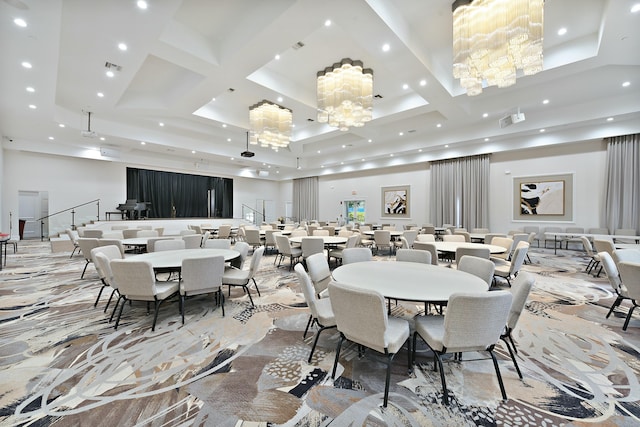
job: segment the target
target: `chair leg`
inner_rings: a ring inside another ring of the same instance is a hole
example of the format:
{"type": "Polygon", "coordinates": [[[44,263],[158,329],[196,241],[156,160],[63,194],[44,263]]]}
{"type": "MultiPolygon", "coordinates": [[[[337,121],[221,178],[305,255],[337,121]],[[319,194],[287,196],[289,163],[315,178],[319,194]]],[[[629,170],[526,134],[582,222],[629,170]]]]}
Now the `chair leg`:
{"type": "Polygon", "coordinates": [[[337,326],[332,326],[328,327],[321,327],[317,332],[315,336],[311,351],[308,359],[308,363],[311,363],[312,357],[313,355],[319,339],[320,333],[326,329],[333,328],[337,326]]]}
{"type": "Polygon", "coordinates": [[[180,295],[179,304],[179,308],[181,315],[182,321],[183,326],[184,324],[184,314],[185,308],[184,310],[185,297],[184,295],[180,295]]]}
{"type": "Polygon", "coordinates": [[[103,284],[94,303],[94,308],[96,307],[98,303],[102,293],[104,289],[107,285],[103,284]]]}
{"type": "Polygon", "coordinates": [[[243,287],[249,298],[251,303],[252,307],[255,307],[255,305],[253,301],[247,285],[243,285],[243,287]]]}
{"type": "Polygon", "coordinates": [[[492,350],[488,350],[492,358],[499,384],[503,399],[507,401],[507,397],[502,378],[499,367],[498,362],[492,350]]]}
{"type": "Polygon", "coordinates": [[[222,312],[223,317],[225,316],[224,299],[225,301],[224,292],[223,294],[221,286],[218,290],[222,312]]]}
{"type": "Polygon", "coordinates": [[[390,382],[391,366],[394,354],[387,354],[387,366],[385,382],[385,388],[383,402],[383,408],[387,407],[389,391],[390,382]]]}
{"type": "Polygon", "coordinates": [[[606,316],[606,318],[609,318],[612,313],[617,306],[619,306],[623,299],[622,297],[618,296],[614,302],[608,312],[606,316]]]}
{"type": "MultiPolygon", "coordinates": [[[[446,385],[446,381],[442,362],[439,352],[435,351],[434,352],[434,357],[436,360],[439,368],[443,392],[443,401],[445,405],[449,405],[448,393],[446,385]]],[[[435,366],[435,360],[434,362],[434,368],[435,366]]]]}
{"type": "Polygon", "coordinates": [[[310,326],[312,323],[313,319],[313,315],[310,315],[309,318],[306,328],[303,334],[303,339],[305,339],[310,326]]]}
{"type": "Polygon", "coordinates": [[[152,331],[155,331],[155,327],[158,315],[159,307],[162,302],[162,300],[155,300],[154,318],[152,326],[152,331]]]}
{"type": "Polygon", "coordinates": [[[104,309],[104,313],[106,313],[109,306],[115,293],[118,291],[114,288],[104,309]]]}
{"type": "Polygon", "coordinates": [[[256,289],[258,293],[258,296],[261,297],[260,291],[259,289],[256,281],[255,278],[252,277],[252,280],[256,289]]]}
{"type": "Polygon", "coordinates": [[[631,318],[632,314],[634,310],[637,306],[635,302],[636,301],[633,301],[634,305],[630,308],[624,323],[623,330],[626,331],[631,318]]]}
{"type": "Polygon", "coordinates": [[[520,379],[523,379],[523,377],[516,359],[515,354],[511,346],[507,340],[503,335],[501,338],[504,342],[508,350],[515,367],[517,372],[520,379]]]}
{"type": "MultiPolygon", "coordinates": [[[[123,301],[122,306],[121,304],[120,308],[116,322],[114,326],[114,329],[117,330],[121,316],[124,306],[126,303],[127,299],[126,297],[122,297],[123,301]]],[[[115,307],[114,309],[114,314],[115,312],[115,307]]],[[[117,305],[116,303],[116,307],[117,309],[117,305]]]]}
{"type": "Polygon", "coordinates": [[[90,261],[88,260],[87,259],[83,270],[83,271],[81,275],[81,279],[83,279],[85,273],[90,261]]]}
{"type": "Polygon", "coordinates": [[[340,339],[337,346],[336,350],[336,354],[333,367],[331,378],[335,380],[335,375],[339,358],[342,343],[345,338],[343,334],[341,332],[340,334],[340,339]]]}

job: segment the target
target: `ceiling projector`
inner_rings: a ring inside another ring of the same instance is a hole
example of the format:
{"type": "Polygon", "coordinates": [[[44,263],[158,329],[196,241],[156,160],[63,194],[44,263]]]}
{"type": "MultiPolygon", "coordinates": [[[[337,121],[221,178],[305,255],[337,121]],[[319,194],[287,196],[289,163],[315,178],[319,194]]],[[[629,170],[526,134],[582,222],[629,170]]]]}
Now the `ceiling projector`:
{"type": "Polygon", "coordinates": [[[241,156],[244,157],[249,158],[254,156],[256,154],[254,153],[249,151],[245,151],[241,153],[241,156]]]}
{"type": "Polygon", "coordinates": [[[504,128],[513,124],[525,121],[525,117],[524,113],[519,112],[515,114],[508,115],[498,120],[501,128],[504,128]]]}
{"type": "Polygon", "coordinates": [[[80,132],[83,137],[91,138],[95,138],[99,135],[94,131],[88,130],[84,130],[80,132]]]}

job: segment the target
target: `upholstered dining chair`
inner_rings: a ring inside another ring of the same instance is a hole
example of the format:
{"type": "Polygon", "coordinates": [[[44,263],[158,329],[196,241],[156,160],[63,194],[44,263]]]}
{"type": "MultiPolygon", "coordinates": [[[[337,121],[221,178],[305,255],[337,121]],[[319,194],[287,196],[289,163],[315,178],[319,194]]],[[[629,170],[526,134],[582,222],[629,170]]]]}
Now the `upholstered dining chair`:
{"type": "Polygon", "coordinates": [[[446,234],[442,236],[443,241],[448,242],[466,242],[465,236],[464,236],[460,234],[446,234]]]}
{"type": "Polygon", "coordinates": [[[417,242],[434,242],[436,241],[435,236],[434,234],[418,234],[414,242],[414,244],[417,242]]]}
{"type": "Polygon", "coordinates": [[[84,236],[82,237],[89,238],[102,238],[103,232],[104,231],[100,229],[96,229],[86,228],[84,232],[84,236]]]}
{"type": "Polygon", "coordinates": [[[347,237],[347,241],[345,245],[334,248],[329,251],[329,259],[334,258],[336,261],[336,263],[342,263],[342,258],[343,250],[349,248],[353,248],[357,247],[361,239],[361,235],[358,233],[351,235],[347,237]]]}
{"type": "MultiPolygon", "coordinates": [[[[599,254],[602,252],[606,252],[613,257],[613,255],[615,248],[613,241],[609,239],[603,239],[597,238],[599,239],[594,239],[593,245],[596,252],[599,254]]],[[[599,277],[602,271],[603,267],[601,266],[596,275],[594,274],[595,277],[599,277]]]]}
{"type": "Polygon", "coordinates": [[[626,331],[630,321],[632,314],[636,307],[638,307],[640,303],[640,263],[623,261],[618,264],[618,268],[623,285],[626,287],[629,298],[633,304],[629,310],[622,329],[626,331]]]}
{"type": "Polygon", "coordinates": [[[320,328],[315,335],[314,340],[308,360],[310,364],[321,332],[329,328],[335,328],[336,324],[335,317],[332,308],[331,302],[329,298],[317,299],[316,292],[310,277],[304,269],[303,264],[299,263],[294,267],[296,273],[306,301],[311,313],[303,335],[304,340],[310,327],[316,324],[320,328]]]}
{"type": "Polygon", "coordinates": [[[253,249],[255,252],[255,249],[261,246],[262,246],[262,241],[260,237],[260,230],[256,229],[245,229],[245,232],[244,241],[250,245],[253,249]]]}
{"type": "Polygon", "coordinates": [[[200,247],[204,247],[204,243],[210,239],[211,237],[211,231],[207,230],[202,234],[201,243],[200,247]]]}
{"type": "Polygon", "coordinates": [[[535,282],[534,276],[525,272],[523,272],[515,278],[513,285],[510,289],[513,299],[507,320],[506,326],[500,338],[504,341],[519,376],[522,380],[523,377],[516,359],[517,349],[512,334],[516,327],[527,300],[529,294],[535,282]]]}
{"type": "Polygon", "coordinates": [[[154,252],[156,251],[155,247],[155,243],[158,241],[163,240],[169,240],[172,238],[168,237],[153,237],[147,239],[146,250],[148,252],[154,252]]]}
{"type": "Polygon", "coordinates": [[[499,246],[506,248],[504,252],[491,255],[491,259],[502,261],[509,260],[511,255],[511,253],[513,246],[513,239],[509,237],[493,237],[490,244],[492,245],[499,246]]]}
{"type": "Polygon", "coordinates": [[[469,273],[482,279],[487,283],[487,290],[491,286],[494,276],[495,264],[487,258],[485,258],[469,255],[464,255],[457,261],[457,270],[469,273]]]}
{"type": "Polygon", "coordinates": [[[598,256],[612,288],[616,294],[616,299],[611,306],[605,318],[609,318],[615,309],[617,307],[625,300],[629,300],[630,298],[626,286],[623,285],[617,266],[617,264],[611,255],[607,252],[600,252],[598,256]]]}
{"type": "Polygon", "coordinates": [[[302,257],[305,260],[310,256],[317,253],[324,253],[324,241],[322,237],[318,236],[310,236],[308,237],[303,237],[301,241],[302,257]]]}
{"type": "Polygon", "coordinates": [[[123,236],[124,239],[135,238],[137,237],[137,234],[140,230],[136,228],[137,229],[126,229],[122,230],[123,236]]]}
{"type": "Polygon", "coordinates": [[[410,330],[407,320],[388,316],[384,297],[376,291],[360,288],[342,283],[331,281],[328,288],[337,328],[340,333],[340,339],[337,345],[335,358],[331,378],[335,379],[338,363],[343,342],[347,340],[385,355],[387,364],[385,386],[383,401],[383,408],[387,407],[389,392],[391,365],[394,357],[402,348],[405,342],[408,344],[408,359],[409,369],[411,365],[410,330]]]}
{"type": "Polygon", "coordinates": [[[238,257],[230,261],[230,267],[240,269],[244,269],[244,263],[247,259],[250,247],[246,242],[239,241],[234,244],[233,249],[239,253],[238,257]]]}
{"type": "Polygon", "coordinates": [[[159,234],[157,230],[139,230],[137,233],[136,237],[159,237],[159,234]]]}
{"type": "Polygon", "coordinates": [[[342,255],[342,264],[348,264],[358,262],[362,262],[371,261],[373,258],[372,252],[370,248],[357,248],[348,248],[343,250],[342,255]]]}
{"type": "Polygon", "coordinates": [[[179,286],[178,282],[156,282],[152,264],[146,261],[121,260],[115,259],[110,262],[114,280],[118,287],[119,297],[114,308],[117,309],[120,302],[122,300],[114,328],[117,330],[121,317],[123,309],[127,301],[132,300],[146,301],[147,303],[154,302],[154,317],[151,331],[155,330],[159,309],[162,302],[178,292],[179,286]]]}
{"type": "Polygon", "coordinates": [[[185,249],[186,247],[185,241],[180,239],[166,239],[164,240],[160,240],[155,242],[154,249],[155,252],[185,249]]]}
{"type": "Polygon", "coordinates": [[[416,316],[415,321],[415,331],[413,337],[413,357],[415,361],[415,351],[418,335],[434,353],[434,370],[439,370],[442,384],[444,405],[449,405],[449,399],[442,359],[443,354],[453,354],[474,351],[487,351],[492,358],[503,400],[507,398],[497,359],[493,351],[505,328],[512,303],[513,297],[509,291],[495,291],[478,293],[455,293],[449,299],[445,316],[416,316]]]}
{"type": "Polygon", "coordinates": [[[501,277],[505,279],[510,287],[511,285],[511,279],[517,276],[526,256],[529,246],[528,242],[520,242],[514,253],[511,261],[504,261],[501,263],[495,265],[494,277],[501,277]]]}
{"type": "MultiPolygon", "coordinates": [[[[228,239],[208,239],[208,240],[204,242],[204,248],[209,249],[231,249],[231,241],[228,239]]],[[[246,245],[246,242],[242,242],[245,243],[246,245]]]]}
{"type": "Polygon", "coordinates": [[[124,246],[121,241],[121,239],[114,239],[102,238],[100,239],[99,240],[99,246],[117,246],[121,252],[123,258],[125,255],[125,250],[124,246]]]}
{"type": "Polygon", "coordinates": [[[230,239],[231,232],[232,226],[231,224],[223,224],[218,227],[217,238],[218,239],[230,239]]]}
{"type": "Polygon", "coordinates": [[[507,235],[503,233],[486,233],[484,239],[484,244],[493,244],[492,242],[495,237],[507,238],[507,235]]]}
{"type": "Polygon", "coordinates": [[[615,249],[613,252],[612,257],[615,263],[617,264],[624,261],[640,263],[640,250],[632,249],[615,249]]]}
{"type": "Polygon", "coordinates": [[[325,229],[317,229],[313,231],[313,236],[329,236],[329,230],[325,229]]]}
{"type": "Polygon", "coordinates": [[[186,297],[204,294],[213,293],[222,309],[222,316],[225,316],[224,305],[224,296],[222,292],[222,279],[225,269],[225,261],[223,256],[214,256],[210,257],[187,258],[182,261],[180,278],[179,283],[180,305],[180,309],[182,320],[182,324],[184,324],[185,301],[186,297]]]}
{"type": "Polygon", "coordinates": [[[182,240],[184,241],[185,245],[185,249],[197,249],[201,247],[202,239],[202,235],[198,234],[191,234],[193,235],[188,235],[182,236],[182,240]]]}
{"type": "Polygon", "coordinates": [[[70,256],[70,258],[72,258],[76,251],[80,252],[80,247],[79,247],[77,239],[79,238],[79,236],[75,230],[70,230],[72,229],[69,228],[65,229],[65,232],[74,246],[72,252],[70,256]]]}
{"type": "Polygon", "coordinates": [[[461,258],[466,255],[468,256],[472,256],[489,260],[490,256],[490,250],[485,247],[456,247],[456,252],[455,259],[457,264],[461,258]]]}
{"type": "Polygon", "coordinates": [[[400,236],[406,240],[406,247],[404,246],[405,242],[401,240],[399,241],[394,242],[396,248],[402,248],[409,249],[413,248],[413,245],[418,235],[418,231],[416,230],[404,230],[402,236],[400,236]]]}
{"type": "Polygon", "coordinates": [[[376,253],[381,249],[388,248],[390,256],[393,252],[394,246],[391,241],[391,237],[390,230],[375,230],[373,238],[376,251],[376,253]]]}
{"type": "Polygon", "coordinates": [[[434,242],[420,241],[416,241],[414,244],[414,250],[421,250],[428,251],[431,255],[431,265],[438,265],[438,253],[434,242]]]}
{"type": "MultiPolygon", "coordinates": [[[[102,284],[93,306],[96,307],[103,291],[105,287],[112,287],[115,292],[117,287],[114,287],[113,275],[109,265],[110,261],[114,259],[123,259],[124,257],[118,247],[114,245],[97,246],[91,250],[91,257],[102,284]]],[[[105,313],[111,300],[111,296],[107,305],[105,308],[105,313]]]]}
{"type": "Polygon", "coordinates": [[[306,259],[306,265],[309,276],[312,281],[316,294],[319,298],[323,298],[329,296],[326,290],[328,285],[332,278],[329,264],[325,256],[317,253],[310,256],[306,259]]]}
{"type": "Polygon", "coordinates": [[[288,237],[284,235],[278,234],[274,236],[275,238],[279,253],[278,260],[278,268],[285,257],[288,257],[290,261],[289,270],[293,269],[294,261],[298,260],[302,255],[302,249],[298,247],[293,247],[288,237]]]}
{"type": "Polygon", "coordinates": [[[396,261],[407,262],[413,262],[418,263],[431,264],[431,253],[427,251],[416,249],[397,249],[396,254],[396,261]]]}
{"type": "Polygon", "coordinates": [[[260,246],[253,252],[249,270],[239,269],[226,269],[223,275],[222,281],[223,285],[228,285],[230,294],[231,286],[238,286],[242,287],[248,296],[252,307],[255,307],[251,294],[248,288],[249,282],[252,280],[259,297],[261,295],[254,275],[257,273],[264,251],[264,247],[260,246]]]}
{"type": "Polygon", "coordinates": [[[600,259],[597,253],[594,252],[592,245],[589,239],[585,236],[581,236],[581,240],[585,251],[589,259],[589,261],[585,269],[586,274],[590,274],[593,269],[598,267],[600,263],[600,259]]]}
{"type": "Polygon", "coordinates": [[[81,279],[83,278],[87,268],[90,263],[92,263],[91,252],[92,249],[100,246],[98,238],[86,238],[78,238],[77,241],[80,249],[86,261],[81,275],[81,279]]]}
{"type": "Polygon", "coordinates": [[[279,230],[277,229],[272,229],[270,230],[265,230],[265,241],[264,239],[265,252],[269,251],[270,249],[274,252],[277,252],[277,247],[275,239],[275,234],[281,234],[279,230]]]}
{"type": "Polygon", "coordinates": [[[462,230],[456,230],[453,235],[460,235],[464,237],[464,241],[467,242],[471,242],[471,240],[470,233],[466,231],[462,230]]]}

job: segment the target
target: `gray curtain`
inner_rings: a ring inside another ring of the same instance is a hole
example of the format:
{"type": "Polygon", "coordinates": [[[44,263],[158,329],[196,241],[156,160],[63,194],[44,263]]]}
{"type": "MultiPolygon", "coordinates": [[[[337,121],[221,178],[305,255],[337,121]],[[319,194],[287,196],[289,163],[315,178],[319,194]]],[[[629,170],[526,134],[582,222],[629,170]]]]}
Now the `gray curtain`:
{"type": "Polygon", "coordinates": [[[478,227],[489,227],[489,194],[490,168],[489,155],[483,155],[431,162],[431,220],[435,225],[450,224],[457,226],[461,225],[469,230],[478,227]]]}
{"type": "Polygon", "coordinates": [[[293,215],[298,221],[307,220],[318,219],[319,213],[319,192],[318,177],[308,177],[308,178],[293,179],[293,215]]]}
{"type": "Polygon", "coordinates": [[[640,231],[640,134],[630,135],[606,138],[607,146],[607,161],[605,175],[604,200],[602,204],[602,215],[606,225],[612,234],[617,228],[631,228],[640,231]]]}

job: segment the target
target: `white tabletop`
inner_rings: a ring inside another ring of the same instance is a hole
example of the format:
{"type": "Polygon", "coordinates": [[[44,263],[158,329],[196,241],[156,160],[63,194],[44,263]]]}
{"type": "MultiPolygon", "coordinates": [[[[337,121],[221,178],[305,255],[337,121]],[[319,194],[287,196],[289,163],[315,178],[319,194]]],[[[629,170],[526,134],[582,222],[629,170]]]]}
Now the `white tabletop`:
{"type": "MultiPolygon", "coordinates": [[[[394,230],[387,230],[390,232],[390,236],[393,237],[398,237],[402,235],[403,233],[402,231],[394,230]]],[[[374,236],[375,231],[364,231],[363,234],[365,234],[369,236],[374,236]]]]}
{"type": "Polygon", "coordinates": [[[492,254],[503,253],[507,250],[504,247],[496,245],[485,244],[464,242],[446,242],[438,241],[434,242],[436,249],[441,252],[456,252],[457,248],[461,247],[470,248],[488,248],[492,254]]]}
{"type": "MultiPolygon", "coordinates": [[[[274,230],[275,232],[280,234],[283,235],[289,235],[291,234],[291,230],[274,230]]],[[[259,232],[260,236],[265,236],[266,234],[266,230],[262,229],[260,229],[259,232]]]]}
{"type": "Polygon", "coordinates": [[[325,245],[334,245],[346,243],[347,239],[346,237],[334,236],[295,236],[289,238],[290,242],[295,243],[302,243],[302,239],[307,237],[318,238],[322,238],[325,245]]]}
{"type": "Polygon", "coordinates": [[[387,262],[379,261],[369,261],[343,265],[335,269],[332,273],[334,280],[351,285],[374,290],[389,298],[410,301],[446,302],[452,294],[458,292],[484,292],[488,290],[488,286],[485,281],[471,274],[453,269],[436,266],[429,264],[391,261],[387,262]]]}
{"type": "Polygon", "coordinates": [[[236,258],[240,255],[238,251],[226,249],[213,249],[205,248],[203,249],[185,249],[165,251],[153,252],[134,256],[126,258],[127,261],[150,261],[154,269],[161,269],[180,268],[182,264],[183,259],[190,258],[208,257],[215,256],[224,256],[226,262],[236,258]]]}
{"type": "Polygon", "coordinates": [[[121,239],[122,244],[126,246],[146,246],[150,238],[167,240],[169,239],[180,238],[180,236],[161,236],[157,237],[143,237],[135,238],[121,239]]]}

